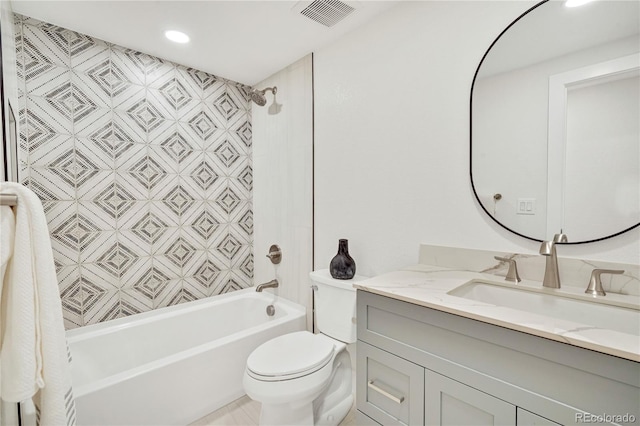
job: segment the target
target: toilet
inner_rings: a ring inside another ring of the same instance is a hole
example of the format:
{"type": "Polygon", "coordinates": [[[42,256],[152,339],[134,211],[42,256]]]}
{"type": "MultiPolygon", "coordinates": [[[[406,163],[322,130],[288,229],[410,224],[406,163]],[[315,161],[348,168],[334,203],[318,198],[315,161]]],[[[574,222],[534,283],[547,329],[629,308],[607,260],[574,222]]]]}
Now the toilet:
{"type": "Polygon", "coordinates": [[[338,425],[347,414],[353,404],[352,379],[352,369],[350,356],[346,349],[348,344],[356,342],[356,291],[352,284],[367,278],[356,275],[352,280],[337,280],[332,278],[328,269],[310,272],[315,292],[315,315],[318,334],[302,331],[281,335],[262,344],[249,355],[243,379],[244,389],[248,396],[262,404],[260,419],[260,425],[338,425]]]}

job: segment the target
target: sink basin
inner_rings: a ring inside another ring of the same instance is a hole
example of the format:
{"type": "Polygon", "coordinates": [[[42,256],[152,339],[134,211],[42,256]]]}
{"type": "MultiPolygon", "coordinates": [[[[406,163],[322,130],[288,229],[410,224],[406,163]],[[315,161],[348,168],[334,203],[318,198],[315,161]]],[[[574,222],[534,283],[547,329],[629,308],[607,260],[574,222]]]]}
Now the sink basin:
{"type": "Polygon", "coordinates": [[[633,335],[640,335],[640,310],[628,307],[617,306],[593,301],[587,296],[551,294],[544,290],[524,287],[508,287],[477,281],[472,281],[448,292],[447,294],[494,305],[518,310],[595,327],[612,330],[633,335]]]}

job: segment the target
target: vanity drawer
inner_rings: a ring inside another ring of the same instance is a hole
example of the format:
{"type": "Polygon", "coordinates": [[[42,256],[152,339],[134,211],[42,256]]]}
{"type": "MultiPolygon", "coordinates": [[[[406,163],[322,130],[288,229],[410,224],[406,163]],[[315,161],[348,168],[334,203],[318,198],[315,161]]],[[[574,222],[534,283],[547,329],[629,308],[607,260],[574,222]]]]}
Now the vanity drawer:
{"type": "Polygon", "coordinates": [[[424,368],[418,365],[358,340],[357,347],[357,375],[356,379],[357,393],[357,407],[365,414],[381,424],[412,425],[424,424],[424,368]]]}

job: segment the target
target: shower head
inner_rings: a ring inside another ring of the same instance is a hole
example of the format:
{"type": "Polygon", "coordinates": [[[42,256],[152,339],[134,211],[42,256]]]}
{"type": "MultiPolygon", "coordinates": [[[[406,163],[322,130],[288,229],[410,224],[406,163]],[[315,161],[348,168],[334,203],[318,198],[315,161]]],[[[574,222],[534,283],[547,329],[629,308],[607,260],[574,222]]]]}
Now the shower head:
{"type": "Polygon", "coordinates": [[[268,87],[262,90],[253,89],[249,92],[249,96],[251,100],[257,104],[257,105],[262,106],[266,105],[266,100],[265,93],[270,90],[274,96],[277,92],[277,87],[268,87]]]}
{"type": "Polygon", "coordinates": [[[259,91],[255,89],[254,89],[250,91],[249,96],[251,100],[257,104],[257,105],[262,106],[266,105],[266,102],[265,91],[259,91]]]}

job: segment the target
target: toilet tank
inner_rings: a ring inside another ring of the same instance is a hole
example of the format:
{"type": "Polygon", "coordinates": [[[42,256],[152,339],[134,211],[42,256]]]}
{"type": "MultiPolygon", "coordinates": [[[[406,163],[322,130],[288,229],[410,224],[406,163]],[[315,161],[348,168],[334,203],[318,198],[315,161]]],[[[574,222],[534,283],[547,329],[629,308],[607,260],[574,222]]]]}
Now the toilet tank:
{"type": "Polygon", "coordinates": [[[314,294],[316,329],[321,333],[346,343],[352,343],[356,341],[356,289],[351,285],[368,278],[356,275],[352,280],[339,280],[332,277],[328,269],[310,272],[311,282],[317,287],[314,294]]]}

